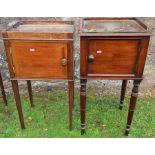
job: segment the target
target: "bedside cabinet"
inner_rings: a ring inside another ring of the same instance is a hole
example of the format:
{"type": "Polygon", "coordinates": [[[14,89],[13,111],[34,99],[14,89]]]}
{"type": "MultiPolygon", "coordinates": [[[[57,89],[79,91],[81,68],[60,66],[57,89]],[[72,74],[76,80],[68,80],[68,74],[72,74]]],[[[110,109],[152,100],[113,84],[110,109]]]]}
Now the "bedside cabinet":
{"type": "Polygon", "coordinates": [[[31,85],[31,80],[68,80],[69,109],[69,128],[72,129],[72,114],[74,98],[74,74],[73,45],[73,39],[74,23],[71,21],[23,21],[19,22],[15,22],[12,26],[2,33],[6,51],[7,58],[11,79],[14,95],[19,116],[21,128],[25,128],[24,120],[22,111],[22,107],[20,99],[18,84],[18,80],[27,80],[28,89],[30,100],[31,106],[35,106],[33,104],[32,90],[31,85]]]}
{"type": "Polygon", "coordinates": [[[85,132],[86,93],[86,86],[87,80],[100,79],[118,80],[122,80],[122,85],[120,101],[120,109],[122,109],[127,84],[127,80],[133,80],[133,87],[130,102],[127,121],[125,132],[125,136],[129,133],[138,95],[138,90],[140,83],[143,79],[143,72],[145,64],[150,37],[150,33],[147,31],[147,27],[141,22],[137,19],[133,18],[85,18],[81,20],[80,40],[81,38],[80,61],[80,79],[81,87],[80,92],[81,126],[81,135],[85,132]]]}

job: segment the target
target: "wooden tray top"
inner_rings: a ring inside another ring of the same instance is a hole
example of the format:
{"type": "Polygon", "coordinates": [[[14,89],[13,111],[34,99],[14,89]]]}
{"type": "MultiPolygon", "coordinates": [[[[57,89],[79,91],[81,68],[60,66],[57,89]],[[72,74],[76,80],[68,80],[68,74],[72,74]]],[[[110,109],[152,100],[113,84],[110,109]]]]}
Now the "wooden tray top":
{"type": "Polygon", "coordinates": [[[83,34],[87,33],[88,34],[101,34],[120,33],[147,33],[148,31],[146,26],[136,19],[134,18],[86,18],[82,20],[81,27],[81,33],[83,34]]]}
{"type": "Polygon", "coordinates": [[[50,20],[44,21],[39,21],[41,20],[35,21],[36,20],[32,21],[28,20],[27,21],[23,21],[17,22],[10,26],[7,30],[3,32],[4,34],[3,40],[4,39],[33,39],[35,40],[40,39],[38,40],[45,39],[73,39],[74,25],[73,21],[48,21],[50,20]]]}
{"type": "Polygon", "coordinates": [[[10,29],[10,31],[23,32],[50,32],[65,33],[73,33],[73,25],[69,25],[71,24],[64,22],[48,21],[50,22],[42,21],[24,21],[26,22],[22,22],[16,26],[14,26],[14,27],[10,29]]]}

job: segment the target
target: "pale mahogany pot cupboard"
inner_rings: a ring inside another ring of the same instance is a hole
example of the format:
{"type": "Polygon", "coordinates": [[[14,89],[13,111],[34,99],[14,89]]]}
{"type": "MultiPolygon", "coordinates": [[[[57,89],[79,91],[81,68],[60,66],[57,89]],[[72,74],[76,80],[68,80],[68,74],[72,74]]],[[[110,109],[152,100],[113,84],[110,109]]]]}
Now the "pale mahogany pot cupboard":
{"type": "Polygon", "coordinates": [[[34,106],[32,92],[31,84],[31,80],[53,80],[51,79],[58,80],[67,80],[68,82],[69,109],[69,128],[72,129],[72,114],[74,98],[74,74],[73,70],[74,65],[73,60],[73,39],[74,23],[71,21],[22,21],[14,24],[5,31],[2,34],[6,51],[7,58],[13,90],[19,117],[21,128],[25,128],[25,125],[23,115],[21,102],[19,92],[18,84],[18,80],[26,80],[27,82],[30,101],[32,107],[34,106]]]}
{"type": "MultiPolygon", "coordinates": [[[[81,134],[84,134],[85,130],[86,112],[86,88],[87,80],[99,79],[122,80],[122,84],[120,102],[119,108],[122,109],[128,80],[133,80],[133,87],[129,107],[127,122],[125,132],[125,136],[129,133],[134,112],[138,95],[138,90],[140,83],[143,79],[143,73],[150,37],[151,34],[147,31],[147,27],[140,21],[134,18],[81,18],[80,35],[80,86],[81,84],[80,93],[81,130],[81,134]]],[[[33,101],[31,84],[30,80],[51,80],[53,79],[68,80],[69,108],[69,115],[70,129],[72,129],[72,114],[74,98],[74,70],[73,47],[73,41],[74,23],[71,21],[22,21],[16,23],[5,31],[2,35],[4,41],[11,79],[14,95],[19,116],[21,127],[25,129],[25,127],[20,98],[18,84],[18,80],[27,80],[28,89],[31,106],[34,106],[33,101]]]]}

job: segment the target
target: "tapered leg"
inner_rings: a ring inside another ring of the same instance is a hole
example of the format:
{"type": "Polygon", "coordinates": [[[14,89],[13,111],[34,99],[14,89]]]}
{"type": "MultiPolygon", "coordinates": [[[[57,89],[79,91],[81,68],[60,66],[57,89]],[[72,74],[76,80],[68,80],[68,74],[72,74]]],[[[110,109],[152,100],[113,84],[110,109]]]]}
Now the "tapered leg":
{"type": "Polygon", "coordinates": [[[127,80],[123,80],[122,83],[121,91],[120,102],[119,108],[121,111],[123,107],[123,103],[124,101],[125,95],[127,84],[127,80]]]}
{"type": "Polygon", "coordinates": [[[19,117],[21,128],[24,129],[25,127],[23,115],[21,102],[19,92],[18,84],[17,80],[11,80],[13,91],[15,99],[17,109],[19,117]]]}
{"type": "Polygon", "coordinates": [[[85,79],[81,79],[80,82],[81,86],[80,91],[80,105],[81,119],[81,134],[82,136],[85,132],[85,118],[86,104],[86,88],[87,80],[85,79]]]}
{"type": "Polygon", "coordinates": [[[133,87],[131,95],[130,103],[129,108],[128,114],[127,123],[125,131],[125,135],[128,135],[129,133],[132,121],[134,112],[135,111],[136,103],[138,95],[138,91],[141,80],[134,80],[133,87]]]}
{"type": "Polygon", "coordinates": [[[74,81],[68,81],[68,89],[69,103],[69,129],[72,130],[72,118],[73,114],[74,100],[74,81]]]}
{"type": "Polygon", "coordinates": [[[5,92],[3,83],[1,73],[0,74],[0,85],[3,98],[4,103],[6,104],[4,105],[7,105],[7,101],[5,92]]]}
{"type": "Polygon", "coordinates": [[[33,97],[32,90],[31,81],[29,80],[27,80],[28,92],[30,101],[31,107],[34,107],[33,101],[33,97]]]}

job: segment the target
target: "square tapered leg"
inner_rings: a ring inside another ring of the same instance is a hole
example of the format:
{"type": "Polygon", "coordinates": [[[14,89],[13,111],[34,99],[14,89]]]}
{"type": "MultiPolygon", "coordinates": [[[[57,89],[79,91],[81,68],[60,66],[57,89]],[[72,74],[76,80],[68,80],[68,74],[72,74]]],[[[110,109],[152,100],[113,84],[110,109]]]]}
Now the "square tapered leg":
{"type": "Polygon", "coordinates": [[[15,99],[17,109],[19,117],[21,128],[24,129],[25,127],[23,115],[21,102],[20,97],[19,91],[18,82],[17,80],[11,80],[13,91],[15,99]]]}
{"type": "Polygon", "coordinates": [[[31,107],[34,107],[33,99],[33,95],[32,90],[31,81],[29,80],[27,80],[28,92],[30,101],[31,107]]]}
{"type": "Polygon", "coordinates": [[[74,100],[74,81],[68,81],[68,89],[69,103],[69,129],[72,130],[72,120],[73,114],[74,100]]]}

